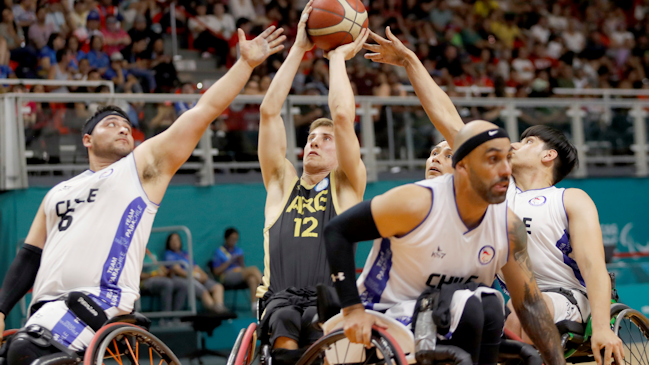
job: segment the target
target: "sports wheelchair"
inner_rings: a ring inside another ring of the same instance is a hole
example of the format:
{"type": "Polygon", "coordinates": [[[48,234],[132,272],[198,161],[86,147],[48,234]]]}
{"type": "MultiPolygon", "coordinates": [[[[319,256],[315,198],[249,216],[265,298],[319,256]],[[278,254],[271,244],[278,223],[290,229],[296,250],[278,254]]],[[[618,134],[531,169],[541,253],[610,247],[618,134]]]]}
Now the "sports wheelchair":
{"type": "MultiPolygon", "coordinates": [[[[314,325],[320,326],[325,335],[310,346],[298,361],[297,365],[324,364],[392,364],[399,365],[414,364],[418,362],[415,353],[415,342],[413,332],[401,323],[379,312],[367,311],[383,320],[387,325],[386,329],[374,327],[371,338],[372,348],[367,350],[363,345],[349,343],[343,331],[344,320],[338,302],[324,286],[318,286],[317,314],[313,321],[314,325]]],[[[254,323],[241,330],[226,365],[249,365],[259,358],[261,365],[272,365],[270,345],[262,343],[257,349],[256,324],[254,323]]],[[[454,346],[438,345],[434,353],[426,353],[421,364],[448,363],[463,365],[473,365],[469,354],[454,346]]],[[[541,365],[542,361],[533,347],[524,343],[506,339],[501,345],[501,351],[504,355],[503,360],[514,359],[522,361],[522,365],[541,365]]]]}
{"type": "MultiPolygon", "coordinates": [[[[86,350],[82,352],[60,352],[44,356],[34,361],[31,365],[75,365],[83,363],[85,365],[123,365],[126,360],[131,364],[142,364],[146,361],[150,361],[150,365],[180,365],[181,363],[171,350],[160,340],[148,331],[151,323],[149,319],[138,313],[134,313],[126,315],[118,316],[107,321],[95,334],[86,350]]],[[[10,340],[19,330],[18,329],[4,331],[1,345],[10,340]]]]}
{"type": "MultiPolygon", "coordinates": [[[[342,314],[327,315],[327,311],[331,314],[331,309],[321,309],[328,304],[326,298],[321,300],[319,289],[318,306],[318,316],[328,319],[321,325],[325,334],[305,352],[297,365],[326,364],[375,364],[380,363],[401,365],[418,363],[423,364],[443,363],[447,364],[470,365],[471,359],[466,352],[456,347],[438,345],[434,353],[429,354],[425,359],[415,357],[414,338],[412,331],[399,322],[377,312],[372,313],[389,325],[386,330],[377,327],[373,328],[372,341],[373,349],[367,350],[361,345],[349,343],[344,334],[342,314]]],[[[625,351],[623,365],[649,365],[649,319],[638,311],[620,303],[615,286],[615,277],[611,274],[612,294],[612,302],[610,314],[611,329],[622,340],[625,351]]],[[[594,362],[590,341],[592,333],[591,318],[584,322],[562,321],[557,324],[566,361],[570,363],[594,362]]],[[[252,323],[247,329],[242,329],[228,361],[227,365],[250,365],[258,355],[262,365],[272,365],[269,346],[262,344],[261,349],[255,353],[256,341],[256,324],[252,323]]],[[[508,365],[541,365],[542,361],[537,351],[531,346],[523,343],[517,336],[506,330],[501,344],[499,361],[508,365]]]]}

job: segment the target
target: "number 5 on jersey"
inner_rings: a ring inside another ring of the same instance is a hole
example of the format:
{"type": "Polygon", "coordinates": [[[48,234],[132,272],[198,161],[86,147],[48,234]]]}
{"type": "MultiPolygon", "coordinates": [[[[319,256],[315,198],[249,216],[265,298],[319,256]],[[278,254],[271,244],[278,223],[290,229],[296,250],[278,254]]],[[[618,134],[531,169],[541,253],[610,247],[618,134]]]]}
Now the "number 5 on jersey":
{"type": "Polygon", "coordinates": [[[305,218],[294,218],[295,225],[294,232],[294,237],[318,237],[318,234],[312,231],[318,226],[318,220],[313,217],[307,217],[305,218]],[[301,231],[303,224],[306,228],[302,231],[301,231]],[[310,226],[306,226],[310,224],[310,226]]]}

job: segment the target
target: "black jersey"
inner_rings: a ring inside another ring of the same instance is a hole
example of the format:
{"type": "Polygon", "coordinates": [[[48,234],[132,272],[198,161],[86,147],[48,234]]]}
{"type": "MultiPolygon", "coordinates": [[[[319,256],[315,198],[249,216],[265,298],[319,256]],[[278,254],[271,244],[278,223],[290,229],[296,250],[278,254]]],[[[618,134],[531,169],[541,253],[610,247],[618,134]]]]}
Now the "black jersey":
{"type": "Polygon", "coordinates": [[[274,293],[284,290],[289,287],[301,288],[321,283],[332,285],[329,266],[326,256],[325,243],[323,235],[324,227],[331,219],[337,215],[336,206],[335,181],[333,173],[329,175],[313,187],[306,186],[297,178],[292,190],[287,199],[281,212],[276,220],[264,229],[264,248],[265,254],[264,263],[265,267],[262,283],[257,292],[258,297],[262,297],[268,291],[274,293]]]}

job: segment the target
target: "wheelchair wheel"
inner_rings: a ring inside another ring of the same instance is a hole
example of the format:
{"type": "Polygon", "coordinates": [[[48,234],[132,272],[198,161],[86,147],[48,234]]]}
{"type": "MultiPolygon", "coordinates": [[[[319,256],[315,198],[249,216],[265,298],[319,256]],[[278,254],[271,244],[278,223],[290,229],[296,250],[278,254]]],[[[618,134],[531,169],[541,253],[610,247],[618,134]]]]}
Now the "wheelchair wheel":
{"type": "Polygon", "coordinates": [[[246,331],[246,329],[241,329],[236,339],[233,347],[227,360],[226,365],[234,365],[234,362],[237,355],[243,339],[243,337],[246,331]]]}
{"type": "Polygon", "coordinates": [[[408,365],[407,360],[402,350],[388,332],[378,327],[374,326],[372,332],[371,342],[373,346],[371,349],[365,349],[362,345],[350,343],[345,336],[343,329],[336,330],[326,335],[311,345],[298,362],[297,365],[325,364],[333,365],[350,364],[374,364],[397,365],[408,365]]]}
{"type": "Polygon", "coordinates": [[[622,340],[625,353],[624,361],[626,365],[649,365],[649,320],[643,314],[636,310],[629,308],[621,310],[617,315],[613,327],[614,333],[622,340]]]}
{"type": "Polygon", "coordinates": [[[84,365],[123,365],[127,359],[131,364],[144,365],[160,365],[164,364],[169,365],[181,365],[181,363],[169,348],[161,341],[143,328],[134,325],[123,323],[113,323],[100,329],[95,335],[84,355],[84,365]]]}
{"type": "Polygon", "coordinates": [[[257,338],[256,337],[256,323],[251,323],[246,330],[242,338],[241,346],[239,347],[236,356],[235,354],[234,365],[248,365],[252,363],[255,357],[255,350],[257,338]]]}
{"type": "Polygon", "coordinates": [[[228,359],[226,365],[248,365],[252,363],[255,358],[255,350],[257,338],[256,337],[256,323],[252,323],[245,329],[241,329],[228,359]]]}

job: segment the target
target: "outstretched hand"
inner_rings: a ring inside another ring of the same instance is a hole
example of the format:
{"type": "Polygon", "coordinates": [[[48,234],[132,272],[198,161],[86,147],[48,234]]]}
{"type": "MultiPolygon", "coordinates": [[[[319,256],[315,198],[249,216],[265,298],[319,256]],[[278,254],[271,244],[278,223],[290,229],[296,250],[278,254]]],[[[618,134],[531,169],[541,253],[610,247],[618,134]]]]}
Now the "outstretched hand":
{"type": "Polygon", "coordinates": [[[298,24],[298,29],[296,38],[294,46],[306,51],[312,50],[315,45],[313,41],[308,37],[306,29],[306,24],[308,20],[309,16],[312,11],[312,4],[314,0],[310,0],[305,7],[300,17],[300,20],[298,24]]]}
{"type": "Polygon", "coordinates": [[[371,32],[368,28],[363,28],[354,42],[349,43],[338,47],[335,49],[328,52],[325,56],[326,58],[331,59],[334,54],[340,54],[344,55],[345,60],[349,60],[355,56],[363,47],[363,45],[366,41],[371,32]]]}
{"type": "Polygon", "coordinates": [[[407,56],[410,51],[397,37],[392,34],[389,25],[385,31],[387,39],[380,36],[375,33],[371,32],[371,36],[378,44],[372,44],[364,43],[363,48],[373,53],[366,53],[364,57],[375,62],[383,63],[398,66],[404,66],[405,61],[407,56]]]}
{"type": "Polygon", "coordinates": [[[276,29],[275,25],[268,28],[258,36],[252,40],[248,41],[243,30],[239,28],[238,30],[239,42],[241,57],[249,65],[254,68],[263,62],[267,57],[280,51],[285,47],[281,44],[286,38],[286,36],[281,35],[283,28],[276,29]]]}

